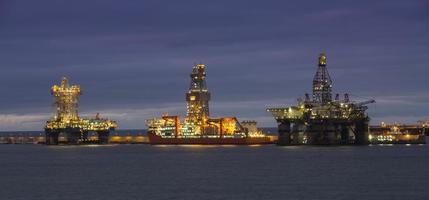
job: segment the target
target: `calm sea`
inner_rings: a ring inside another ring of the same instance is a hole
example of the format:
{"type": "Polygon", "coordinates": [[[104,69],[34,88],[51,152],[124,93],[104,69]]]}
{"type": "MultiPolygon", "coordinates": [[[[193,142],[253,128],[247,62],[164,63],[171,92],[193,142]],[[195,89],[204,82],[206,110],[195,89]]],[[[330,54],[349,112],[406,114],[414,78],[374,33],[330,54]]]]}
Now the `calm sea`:
{"type": "Polygon", "coordinates": [[[335,147],[313,146],[278,147],[273,145],[265,146],[161,146],[139,145],[78,146],[10,145],[0,145],[0,199],[20,199],[24,200],[35,199],[45,200],[56,199],[88,199],[92,200],[131,199],[304,199],[429,199],[429,149],[428,145],[358,146],[339,146],[335,147]]]}

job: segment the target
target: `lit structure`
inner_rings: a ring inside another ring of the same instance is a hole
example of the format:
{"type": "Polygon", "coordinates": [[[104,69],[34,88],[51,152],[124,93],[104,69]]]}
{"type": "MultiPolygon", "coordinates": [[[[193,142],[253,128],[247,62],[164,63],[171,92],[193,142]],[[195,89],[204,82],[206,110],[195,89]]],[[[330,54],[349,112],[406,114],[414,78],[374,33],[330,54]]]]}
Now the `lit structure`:
{"type": "Polygon", "coordinates": [[[377,126],[370,126],[369,142],[372,144],[425,144],[426,142],[425,132],[426,128],[425,125],[421,124],[404,125],[400,124],[387,124],[383,122],[377,126]]]}
{"type": "Polygon", "coordinates": [[[326,67],[326,55],[322,53],[319,57],[319,63],[317,71],[313,79],[313,101],[319,103],[327,103],[332,101],[332,81],[326,67]]]}
{"type": "Polygon", "coordinates": [[[211,118],[209,114],[209,107],[210,95],[206,83],[206,66],[203,64],[198,64],[194,66],[190,75],[191,81],[189,89],[186,94],[187,108],[187,115],[183,123],[178,116],[171,116],[166,114],[159,118],[148,119],[146,122],[150,139],[152,144],[228,144],[248,144],[252,142],[257,143],[269,143],[268,139],[262,132],[257,130],[256,123],[246,123],[247,126],[255,126],[254,128],[245,128],[238,122],[237,118],[233,117],[211,118]],[[259,138],[261,139],[251,141],[249,138],[259,138]]]}
{"type": "Polygon", "coordinates": [[[80,118],[78,113],[79,109],[79,97],[81,94],[80,86],[74,85],[70,86],[67,78],[63,77],[60,85],[54,85],[51,89],[51,93],[54,98],[54,105],[55,109],[53,118],[49,121],[47,121],[45,128],[46,140],[46,144],[58,144],[60,134],[63,134],[66,139],[66,143],[71,144],[76,144],[85,143],[89,141],[94,141],[88,139],[88,132],[96,132],[98,135],[97,143],[108,143],[109,132],[117,127],[116,122],[111,120],[101,118],[98,113],[94,119],[84,119],[80,118]]]}
{"type": "Polygon", "coordinates": [[[187,108],[187,116],[186,121],[188,124],[192,124],[196,125],[196,129],[192,132],[199,134],[204,134],[204,126],[206,125],[209,115],[209,108],[210,94],[207,88],[206,80],[205,65],[203,64],[198,64],[193,67],[192,73],[190,75],[191,81],[190,85],[189,90],[186,94],[187,108]]]}
{"type": "Polygon", "coordinates": [[[251,136],[256,136],[263,135],[262,131],[257,128],[257,122],[252,120],[245,120],[247,121],[243,121],[242,120],[241,125],[246,132],[251,136]]]}
{"type": "Polygon", "coordinates": [[[267,111],[272,113],[274,118],[278,123],[278,130],[279,134],[278,143],[280,145],[311,144],[368,144],[368,126],[369,118],[365,112],[367,108],[366,104],[374,103],[374,100],[356,103],[349,100],[349,94],[344,94],[344,99],[340,99],[340,95],[336,94],[334,99],[332,99],[332,81],[327,69],[326,54],[320,54],[317,71],[313,79],[313,92],[312,99],[307,93],[304,100],[298,99],[298,105],[284,108],[268,108],[267,111]]]}
{"type": "Polygon", "coordinates": [[[422,120],[418,121],[418,122],[420,125],[421,126],[425,129],[425,135],[429,136],[429,118],[422,120]]]}
{"type": "Polygon", "coordinates": [[[54,85],[51,89],[51,93],[54,97],[54,102],[56,113],[55,111],[54,120],[65,121],[63,122],[70,121],[74,121],[79,120],[78,112],[79,108],[79,98],[81,94],[80,86],[74,85],[70,86],[67,78],[63,77],[60,85],[54,85]]]}
{"type": "Polygon", "coordinates": [[[418,121],[418,123],[425,127],[429,127],[429,118],[426,119],[418,121]]]}

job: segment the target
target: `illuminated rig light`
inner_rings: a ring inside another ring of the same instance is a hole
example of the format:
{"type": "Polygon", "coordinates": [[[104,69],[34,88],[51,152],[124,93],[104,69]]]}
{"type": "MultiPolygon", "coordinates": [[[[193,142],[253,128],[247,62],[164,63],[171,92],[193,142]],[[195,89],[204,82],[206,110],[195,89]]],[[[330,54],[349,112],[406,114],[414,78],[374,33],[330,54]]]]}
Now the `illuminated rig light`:
{"type": "Polygon", "coordinates": [[[274,119],[278,122],[279,132],[279,144],[282,145],[312,143],[317,144],[345,144],[351,142],[350,138],[357,138],[356,143],[364,144],[368,142],[368,123],[369,119],[365,112],[367,108],[365,105],[376,101],[372,100],[357,103],[349,101],[349,95],[344,93],[344,99],[340,99],[339,94],[336,94],[334,100],[332,97],[332,81],[327,68],[327,59],[326,55],[322,53],[318,57],[317,69],[312,82],[312,99],[309,94],[305,94],[304,100],[298,98],[298,104],[294,106],[279,108],[268,108],[267,111],[272,113],[274,119]],[[356,134],[356,126],[358,131],[356,134]]]}
{"type": "MultiPolygon", "coordinates": [[[[164,138],[202,138],[233,138],[256,137],[266,137],[262,133],[255,128],[244,128],[235,117],[211,118],[209,110],[209,103],[211,96],[207,88],[205,66],[204,64],[195,64],[190,75],[191,82],[190,80],[189,90],[186,92],[187,112],[184,122],[181,122],[178,116],[164,116],[161,118],[156,118],[147,120],[148,132],[153,133],[164,138]]],[[[248,122],[245,126],[247,127],[252,126],[248,122]]]]}
{"type": "MultiPolygon", "coordinates": [[[[51,93],[54,98],[54,103],[55,109],[53,118],[47,122],[45,126],[46,140],[46,144],[58,144],[58,135],[61,133],[65,133],[70,141],[67,142],[72,143],[79,143],[83,141],[88,141],[87,132],[95,132],[99,133],[98,138],[101,138],[99,134],[108,135],[109,131],[114,130],[117,126],[117,122],[110,120],[101,118],[98,112],[94,119],[83,119],[79,117],[79,97],[81,94],[80,86],[74,85],[70,86],[67,78],[63,77],[60,85],[54,85],[51,89],[51,93]]],[[[103,143],[108,141],[105,140],[108,136],[103,139],[103,143]]]]}

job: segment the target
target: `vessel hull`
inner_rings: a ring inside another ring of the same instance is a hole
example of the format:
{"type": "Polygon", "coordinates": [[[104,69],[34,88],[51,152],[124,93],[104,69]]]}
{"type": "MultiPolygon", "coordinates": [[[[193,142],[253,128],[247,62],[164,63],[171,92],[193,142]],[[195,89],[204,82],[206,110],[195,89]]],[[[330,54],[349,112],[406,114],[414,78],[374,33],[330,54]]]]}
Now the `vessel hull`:
{"type": "Polygon", "coordinates": [[[198,138],[164,138],[160,136],[150,133],[148,134],[149,138],[150,144],[155,145],[256,145],[269,144],[273,144],[273,141],[268,137],[259,137],[237,138],[202,138],[204,137],[198,138]]]}

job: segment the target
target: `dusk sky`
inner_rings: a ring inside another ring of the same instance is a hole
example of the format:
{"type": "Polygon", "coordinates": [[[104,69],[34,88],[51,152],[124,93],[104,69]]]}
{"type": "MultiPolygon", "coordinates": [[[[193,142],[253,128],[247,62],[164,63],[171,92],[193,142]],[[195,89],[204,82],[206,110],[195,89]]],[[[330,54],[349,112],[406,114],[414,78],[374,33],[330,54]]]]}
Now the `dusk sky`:
{"type": "Polygon", "coordinates": [[[184,116],[186,107],[185,94],[189,86],[189,74],[194,63],[204,62],[207,67],[207,83],[212,96],[210,107],[212,116],[235,116],[244,120],[257,120],[262,127],[276,127],[274,119],[264,110],[270,106],[287,106],[295,104],[297,98],[311,92],[312,79],[317,67],[317,57],[322,51],[327,54],[328,69],[333,80],[334,93],[350,92],[352,100],[361,101],[373,98],[378,102],[368,107],[372,125],[381,121],[412,123],[429,116],[429,1],[424,0],[348,1],[281,1],[218,0],[214,1],[193,0],[137,0],[133,1],[93,0],[37,0],[0,0],[0,90],[1,94],[0,113],[0,130],[41,130],[53,111],[50,87],[59,83],[62,76],[67,76],[71,83],[80,85],[83,91],[80,113],[84,116],[92,116],[99,112],[104,116],[118,121],[121,129],[146,128],[145,119],[161,116],[164,112],[184,116]]]}

